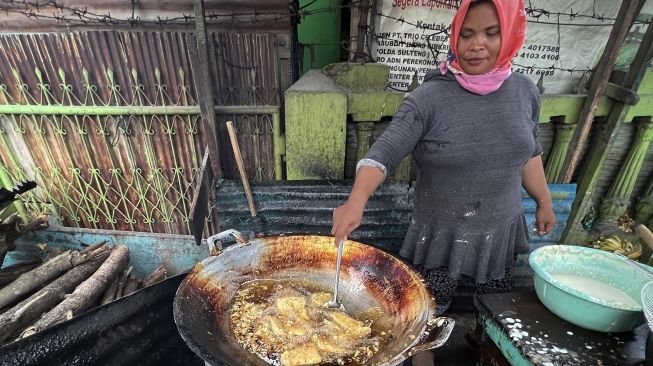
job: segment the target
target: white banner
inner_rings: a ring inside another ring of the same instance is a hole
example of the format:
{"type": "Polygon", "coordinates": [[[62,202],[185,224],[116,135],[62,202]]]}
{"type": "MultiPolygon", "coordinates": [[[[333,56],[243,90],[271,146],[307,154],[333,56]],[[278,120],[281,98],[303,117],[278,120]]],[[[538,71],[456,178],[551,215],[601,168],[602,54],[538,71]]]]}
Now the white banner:
{"type": "MultiPolygon", "coordinates": [[[[513,60],[513,70],[529,75],[536,83],[541,77],[546,94],[564,94],[573,93],[582,88],[606,44],[620,6],[620,1],[608,0],[525,0],[528,20],[525,44],[513,60]]],[[[375,21],[375,36],[372,42],[371,52],[378,62],[389,65],[391,69],[390,87],[405,91],[413,81],[413,76],[416,71],[421,84],[426,71],[437,67],[437,61],[445,60],[448,49],[448,37],[449,27],[459,2],[455,0],[382,0],[375,21]]],[[[631,33],[626,42],[635,41],[643,34],[643,27],[633,27],[638,34],[631,33]]],[[[644,12],[650,8],[651,1],[647,1],[644,12]]]]}

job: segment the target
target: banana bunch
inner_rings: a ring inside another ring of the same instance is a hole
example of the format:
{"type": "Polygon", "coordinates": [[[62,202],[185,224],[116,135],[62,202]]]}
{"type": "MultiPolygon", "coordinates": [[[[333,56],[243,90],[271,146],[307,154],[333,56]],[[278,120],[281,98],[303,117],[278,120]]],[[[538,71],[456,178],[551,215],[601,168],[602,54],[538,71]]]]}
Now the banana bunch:
{"type": "Polygon", "coordinates": [[[639,243],[633,243],[627,239],[621,238],[616,235],[609,235],[605,236],[601,236],[597,239],[591,242],[590,245],[594,248],[615,253],[624,255],[631,259],[636,259],[640,257],[642,253],[642,245],[639,243]]]}

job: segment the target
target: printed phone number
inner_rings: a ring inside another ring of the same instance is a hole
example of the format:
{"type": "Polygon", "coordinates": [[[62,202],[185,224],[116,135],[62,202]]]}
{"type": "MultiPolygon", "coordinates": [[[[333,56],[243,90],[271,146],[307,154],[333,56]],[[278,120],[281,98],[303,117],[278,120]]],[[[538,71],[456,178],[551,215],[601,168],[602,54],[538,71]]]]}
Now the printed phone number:
{"type": "Polygon", "coordinates": [[[557,53],[560,51],[560,47],[556,46],[544,45],[532,44],[534,45],[530,45],[526,48],[530,51],[537,51],[546,52],[557,53]]]}
{"type": "Polygon", "coordinates": [[[554,75],[555,70],[551,69],[535,69],[530,67],[522,68],[524,67],[521,67],[514,69],[517,72],[528,75],[535,74],[535,75],[552,76],[554,75]]]}
{"type": "Polygon", "coordinates": [[[547,60],[553,60],[555,61],[559,59],[559,56],[556,54],[543,54],[531,52],[522,52],[517,55],[517,57],[519,57],[527,59],[531,59],[538,60],[536,59],[547,60]]]}

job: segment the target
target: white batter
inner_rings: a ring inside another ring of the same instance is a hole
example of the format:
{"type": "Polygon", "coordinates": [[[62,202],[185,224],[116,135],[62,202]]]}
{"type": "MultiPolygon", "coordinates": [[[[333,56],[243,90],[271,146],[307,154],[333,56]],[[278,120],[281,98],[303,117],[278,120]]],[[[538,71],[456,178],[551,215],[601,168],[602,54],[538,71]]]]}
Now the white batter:
{"type": "Polygon", "coordinates": [[[622,304],[629,306],[640,306],[640,303],[622,291],[605,283],[593,279],[575,275],[563,274],[551,274],[554,279],[563,284],[583,293],[595,298],[610,302],[622,304]]]}

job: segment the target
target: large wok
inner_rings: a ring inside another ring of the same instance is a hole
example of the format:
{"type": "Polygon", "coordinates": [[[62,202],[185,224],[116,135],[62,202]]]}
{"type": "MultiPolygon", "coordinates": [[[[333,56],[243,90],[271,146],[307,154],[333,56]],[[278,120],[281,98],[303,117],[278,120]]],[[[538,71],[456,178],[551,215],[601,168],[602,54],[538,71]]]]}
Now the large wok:
{"type": "MultiPolygon", "coordinates": [[[[333,285],[337,250],[332,237],[322,236],[283,236],[259,238],[247,241],[236,230],[230,230],[207,239],[213,255],[224,238],[229,235],[236,237],[239,244],[227,248],[216,256],[211,256],[196,265],[179,287],[174,302],[174,317],[181,336],[193,351],[210,364],[247,365],[267,365],[263,360],[243,349],[236,341],[229,327],[230,310],[232,299],[241,284],[254,279],[276,279],[297,278],[310,280],[330,289],[333,285]]],[[[447,341],[455,322],[450,318],[435,318],[435,303],[421,276],[402,261],[374,247],[353,241],[347,241],[344,248],[339,293],[340,299],[348,311],[357,312],[379,305],[394,321],[393,336],[385,347],[370,360],[369,365],[396,365],[417,352],[438,347],[447,341]]]]}

